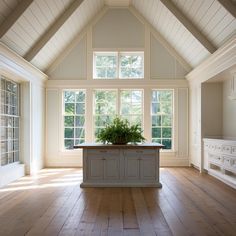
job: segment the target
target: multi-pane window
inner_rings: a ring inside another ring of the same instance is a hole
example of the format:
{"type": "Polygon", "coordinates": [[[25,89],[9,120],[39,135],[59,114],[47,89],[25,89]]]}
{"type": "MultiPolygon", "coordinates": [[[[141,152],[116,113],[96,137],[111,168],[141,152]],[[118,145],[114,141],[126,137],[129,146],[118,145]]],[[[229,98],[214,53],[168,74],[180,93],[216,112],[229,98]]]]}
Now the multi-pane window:
{"type": "Polygon", "coordinates": [[[156,142],[165,145],[166,150],[167,149],[172,149],[173,141],[172,139],[173,135],[173,91],[171,90],[153,90],[152,93],[151,111],[152,121],[152,142],[156,142]]]}
{"type": "Polygon", "coordinates": [[[1,155],[0,160],[2,166],[15,162],[19,162],[19,84],[2,77],[0,78],[1,82],[1,87],[0,91],[1,95],[1,109],[0,113],[1,125],[0,123],[1,129],[1,155]]]}
{"type": "Polygon", "coordinates": [[[143,53],[121,53],[120,56],[119,60],[120,64],[119,70],[120,69],[119,77],[123,79],[128,78],[142,78],[144,77],[143,72],[143,53]]]}
{"type": "Polygon", "coordinates": [[[120,113],[121,117],[127,119],[132,124],[137,124],[142,125],[143,111],[143,94],[142,90],[121,90],[120,95],[120,113]]]}
{"type": "Polygon", "coordinates": [[[144,53],[142,52],[94,52],[93,73],[94,71],[93,75],[94,79],[113,79],[117,78],[126,79],[136,79],[143,78],[144,76],[144,53]]]}
{"type": "Polygon", "coordinates": [[[117,77],[117,53],[115,52],[111,52],[107,53],[103,52],[103,53],[98,52],[94,54],[94,78],[100,78],[113,79],[117,77]]]}
{"type": "Polygon", "coordinates": [[[78,90],[74,91],[64,91],[63,98],[64,96],[64,145],[65,149],[73,149],[73,146],[85,142],[85,95],[86,95],[84,90],[78,90]]]}
{"type": "Polygon", "coordinates": [[[108,124],[112,122],[112,121],[115,117],[117,113],[117,91],[115,90],[95,90],[94,93],[94,107],[93,111],[94,117],[94,131],[95,137],[96,137],[100,129],[105,127],[107,123],[108,124]]]}

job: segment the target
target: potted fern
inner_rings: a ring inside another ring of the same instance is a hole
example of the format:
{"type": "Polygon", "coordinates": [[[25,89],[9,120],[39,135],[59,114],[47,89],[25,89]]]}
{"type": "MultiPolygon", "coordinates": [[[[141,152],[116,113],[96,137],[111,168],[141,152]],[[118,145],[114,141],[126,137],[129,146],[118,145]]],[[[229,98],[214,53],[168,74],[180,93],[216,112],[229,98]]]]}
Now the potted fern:
{"type": "Polygon", "coordinates": [[[142,131],[140,125],[136,124],[137,125],[131,125],[127,119],[122,119],[118,117],[116,117],[110,125],[108,125],[98,133],[97,140],[105,144],[107,143],[111,143],[115,145],[121,144],[134,143],[144,142],[146,140],[145,139],[142,135],[142,131]]]}

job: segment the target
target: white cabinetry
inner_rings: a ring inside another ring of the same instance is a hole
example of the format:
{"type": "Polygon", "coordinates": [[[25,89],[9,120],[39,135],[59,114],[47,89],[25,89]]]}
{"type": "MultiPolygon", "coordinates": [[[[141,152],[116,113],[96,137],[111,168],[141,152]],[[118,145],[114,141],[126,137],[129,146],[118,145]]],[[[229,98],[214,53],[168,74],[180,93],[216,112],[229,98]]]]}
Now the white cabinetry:
{"type": "Polygon", "coordinates": [[[161,187],[159,180],[159,150],[163,146],[158,144],[128,145],[101,145],[91,144],[89,145],[80,145],[76,148],[83,148],[83,182],[80,187],[117,187],[121,186],[128,187],[147,187],[145,186],[154,187],[161,187]]]}
{"type": "Polygon", "coordinates": [[[225,140],[215,139],[204,139],[204,169],[206,169],[210,175],[212,175],[234,188],[236,188],[236,141],[225,140]]]}

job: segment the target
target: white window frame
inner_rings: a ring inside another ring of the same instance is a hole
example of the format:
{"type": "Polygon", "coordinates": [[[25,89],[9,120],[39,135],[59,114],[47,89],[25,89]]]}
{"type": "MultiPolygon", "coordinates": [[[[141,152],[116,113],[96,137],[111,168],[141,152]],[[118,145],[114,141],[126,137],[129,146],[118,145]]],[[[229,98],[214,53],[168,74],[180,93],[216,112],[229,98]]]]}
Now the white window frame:
{"type": "Polygon", "coordinates": [[[153,88],[152,90],[151,88],[150,105],[150,109],[151,125],[150,124],[151,132],[151,141],[150,139],[151,143],[153,138],[152,135],[152,115],[153,117],[152,110],[152,95],[153,91],[171,91],[172,93],[172,120],[171,127],[172,131],[171,136],[171,140],[172,146],[171,144],[171,149],[164,149],[161,151],[166,152],[174,152],[175,148],[175,116],[175,91],[174,89],[170,89],[166,88],[166,89],[153,88]]]}
{"type": "MultiPolygon", "coordinates": [[[[87,107],[86,103],[87,97],[87,90],[83,88],[80,89],[63,89],[62,92],[62,130],[63,132],[62,136],[63,138],[62,143],[63,147],[63,151],[68,152],[73,151],[73,149],[66,149],[65,146],[65,128],[64,117],[67,116],[72,116],[76,117],[76,115],[66,115],[65,112],[65,108],[64,93],[68,91],[71,92],[77,92],[81,91],[85,92],[85,99],[84,103],[85,107],[85,111],[84,115],[83,115],[85,119],[84,124],[84,128],[85,132],[84,135],[85,135],[84,139],[86,143],[86,125],[87,107]]],[[[74,119],[74,124],[73,129],[74,127],[74,137],[72,138],[74,141],[75,143],[75,128],[78,126],[75,126],[75,121],[74,119]]],[[[73,103],[76,104],[76,101],[73,103]]]]}
{"type": "Polygon", "coordinates": [[[134,79],[140,80],[144,79],[144,51],[105,51],[94,51],[93,54],[93,79],[103,80],[115,80],[119,79],[130,80],[136,80],[134,79]],[[129,56],[133,55],[137,55],[142,57],[142,77],[121,77],[121,62],[120,57],[124,55],[129,55],[129,56]],[[112,56],[116,55],[116,62],[117,64],[116,69],[116,77],[114,78],[104,77],[104,78],[96,76],[96,56],[99,55],[103,55],[105,56],[114,55],[112,56]]]}

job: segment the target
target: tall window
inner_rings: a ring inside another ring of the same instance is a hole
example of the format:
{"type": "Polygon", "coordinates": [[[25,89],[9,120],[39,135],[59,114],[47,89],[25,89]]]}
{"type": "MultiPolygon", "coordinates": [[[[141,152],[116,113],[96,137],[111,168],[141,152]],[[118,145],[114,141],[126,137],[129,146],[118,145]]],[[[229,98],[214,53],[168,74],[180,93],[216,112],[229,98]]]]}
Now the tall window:
{"type": "Polygon", "coordinates": [[[65,149],[73,149],[73,146],[85,142],[85,95],[86,95],[84,90],[77,90],[75,91],[64,91],[64,141],[64,145],[65,149]]]}
{"type": "Polygon", "coordinates": [[[100,129],[103,128],[112,121],[115,117],[117,113],[117,91],[115,90],[95,90],[94,93],[94,112],[93,110],[94,116],[94,127],[95,137],[96,137],[100,129]]]}
{"type": "Polygon", "coordinates": [[[172,149],[173,141],[172,139],[173,135],[173,91],[171,90],[153,90],[152,93],[151,111],[152,121],[152,142],[156,142],[165,145],[166,150],[167,149],[172,149]]]}
{"type": "Polygon", "coordinates": [[[120,95],[120,113],[121,117],[127,119],[132,124],[138,124],[142,125],[143,111],[142,112],[143,97],[142,90],[121,90],[120,95]]]}
{"type": "Polygon", "coordinates": [[[95,139],[101,128],[104,128],[108,124],[112,122],[114,118],[118,115],[124,119],[128,119],[131,124],[140,124],[142,127],[143,119],[143,90],[132,90],[94,90],[94,129],[95,139]]]}
{"type": "Polygon", "coordinates": [[[0,91],[1,95],[1,109],[0,113],[1,125],[1,155],[0,160],[2,166],[15,162],[19,162],[19,84],[2,77],[0,78],[1,82],[1,87],[0,91]]]}
{"type": "Polygon", "coordinates": [[[143,78],[144,76],[144,53],[142,52],[95,52],[94,55],[93,71],[94,71],[93,75],[94,79],[113,79],[117,78],[124,79],[136,79],[143,78]]]}

